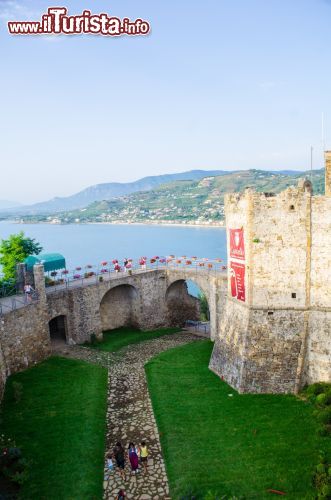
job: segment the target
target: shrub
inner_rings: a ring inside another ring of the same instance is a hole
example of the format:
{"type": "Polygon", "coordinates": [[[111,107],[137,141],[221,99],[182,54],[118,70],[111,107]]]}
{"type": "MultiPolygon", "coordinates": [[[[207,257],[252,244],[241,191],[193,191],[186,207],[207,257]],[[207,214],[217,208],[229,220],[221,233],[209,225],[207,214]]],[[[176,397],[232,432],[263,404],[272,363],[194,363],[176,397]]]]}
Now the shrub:
{"type": "Polygon", "coordinates": [[[327,407],[320,412],[318,417],[320,422],[326,425],[330,425],[331,423],[331,406],[327,407]]]}
{"type": "Polygon", "coordinates": [[[16,447],[15,443],[10,439],[1,434],[0,439],[0,477],[5,478],[12,486],[13,484],[22,485],[28,478],[29,471],[28,469],[29,465],[26,459],[22,458],[22,453],[20,448],[16,447]]]}
{"type": "Polygon", "coordinates": [[[319,463],[316,468],[316,470],[318,474],[322,474],[325,473],[325,465],[323,463],[319,463]]]}
{"type": "Polygon", "coordinates": [[[324,391],[327,386],[326,384],[320,383],[315,383],[311,385],[306,389],[306,393],[309,399],[312,396],[316,396],[324,392],[324,391]]]}
{"type": "Polygon", "coordinates": [[[316,400],[315,400],[317,404],[322,406],[326,404],[327,399],[327,395],[326,393],[323,393],[319,394],[316,398],[316,400]]]}
{"type": "Polygon", "coordinates": [[[330,484],[326,484],[322,487],[321,491],[322,495],[326,498],[330,498],[331,496],[331,486],[330,484]]]}

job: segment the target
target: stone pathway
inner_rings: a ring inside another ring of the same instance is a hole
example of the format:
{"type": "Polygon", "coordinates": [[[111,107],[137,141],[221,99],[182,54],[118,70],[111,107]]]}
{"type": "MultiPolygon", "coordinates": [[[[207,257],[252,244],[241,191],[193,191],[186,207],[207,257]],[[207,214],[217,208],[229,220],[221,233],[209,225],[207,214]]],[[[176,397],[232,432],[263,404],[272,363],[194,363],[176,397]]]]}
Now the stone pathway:
{"type": "Polygon", "coordinates": [[[54,353],[79,359],[83,359],[90,362],[100,364],[108,369],[107,444],[107,450],[113,450],[116,442],[120,441],[126,450],[130,441],[136,444],[146,441],[149,450],[148,471],[146,475],[141,468],[139,474],[133,474],[127,461],[125,469],[125,480],[122,480],[118,470],[108,473],[106,467],[104,473],[104,500],[114,500],[120,488],[124,488],[128,499],[147,500],[170,499],[168,483],[160,443],[159,436],[153,412],[146,381],[144,366],[151,358],[164,351],[190,342],[202,340],[196,335],[186,332],[164,336],[153,340],[129,346],[116,353],[111,353],[74,346],[58,345],[54,347],[54,353]]]}

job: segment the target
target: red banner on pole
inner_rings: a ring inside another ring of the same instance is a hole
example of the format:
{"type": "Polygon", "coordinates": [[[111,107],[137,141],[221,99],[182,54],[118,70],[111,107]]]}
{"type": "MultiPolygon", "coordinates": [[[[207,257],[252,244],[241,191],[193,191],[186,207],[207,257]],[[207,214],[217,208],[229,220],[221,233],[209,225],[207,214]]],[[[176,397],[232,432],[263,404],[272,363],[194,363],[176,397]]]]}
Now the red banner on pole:
{"type": "Polygon", "coordinates": [[[231,295],[241,301],[245,302],[245,264],[237,263],[230,261],[230,275],[231,291],[231,295]]]}
{"type": "Polygon", "coordinates": [[[241,229],[231,229],[229,230],[230,234],[230,257],[241,260],[245,260],[244,236],[244,231],[242,227],[241,229]]]}

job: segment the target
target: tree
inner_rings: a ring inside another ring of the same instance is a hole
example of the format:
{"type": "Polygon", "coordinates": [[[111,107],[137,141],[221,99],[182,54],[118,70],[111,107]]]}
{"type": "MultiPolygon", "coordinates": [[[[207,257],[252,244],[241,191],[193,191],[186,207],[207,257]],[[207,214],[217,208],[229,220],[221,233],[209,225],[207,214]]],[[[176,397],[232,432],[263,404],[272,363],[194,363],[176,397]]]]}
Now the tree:
{"type": "Polygon", "coordinates": [[[42,250],[41,245],[34,239],[25,236],[24,232],[22,231],[17,234],[11,234],[7,240],[2,239],[0,246],[0,264],[2,267],[2,271],[4,275],[4,280],[9,280],[16,279],[16,265],[24,261],[25,258],[30,255],[38,255],[42,250]]]}
{"type": "Polygon", "coordinates": [[[201,293],[199,294],[200,306],[200,316],[202,321],[208,321],[210,320],[210,316],[208,302],[206,297],[205,294],[201,293]]]}

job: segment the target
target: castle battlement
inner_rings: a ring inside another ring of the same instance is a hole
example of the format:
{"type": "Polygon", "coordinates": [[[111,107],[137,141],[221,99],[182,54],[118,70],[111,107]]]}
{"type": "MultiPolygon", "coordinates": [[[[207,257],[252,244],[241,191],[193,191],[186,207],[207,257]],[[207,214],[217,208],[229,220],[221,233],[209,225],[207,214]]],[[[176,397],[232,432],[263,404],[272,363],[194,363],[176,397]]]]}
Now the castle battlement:
{"type": "Polygon", "coordinates": [[[303,179],[296,186],[292,186],[278,194],[256,192],[250,188],[239,194],[225,195],[225,209],[227,233],[228,273],[228,296],[218,339],[214,349],[211,368],[242,392],[296,392],[305,383],[331,379],[331,152],[326,152],[325,196],[313,196],[311,182],[303,179]]]}

